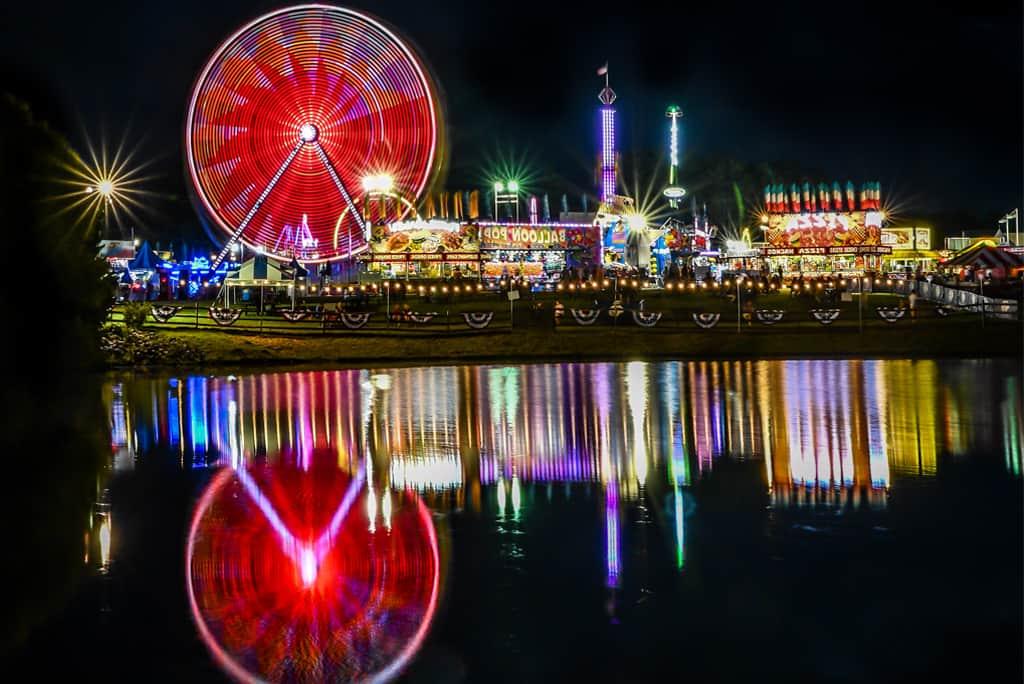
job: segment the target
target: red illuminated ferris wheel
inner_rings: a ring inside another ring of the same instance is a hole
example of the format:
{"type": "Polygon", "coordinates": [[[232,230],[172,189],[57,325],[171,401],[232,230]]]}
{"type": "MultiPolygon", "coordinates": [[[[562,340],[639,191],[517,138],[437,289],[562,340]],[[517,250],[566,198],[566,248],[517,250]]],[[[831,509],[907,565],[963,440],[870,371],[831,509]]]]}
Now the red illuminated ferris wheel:
{"type": "Polygon", "coordinates": [[[434,158],[440,146],[440,106],[433,81],[413,50],[391,29],[366,13],[324,5],[303,5],[271,12],[242,27],[218,48],[200,74],[190,98],[186,127],[186,150],[188,170],[201,208],[227,237],[217,261],[218,265],[238,240],[274,256],[319,263],[349,256],[366,249],[363,203],[369,191],[381,192],[380,179],[388,179],[387,194],[405,200],[393,202],[396,220],[406,213],[430,182],[438,166],[434,158]]]}

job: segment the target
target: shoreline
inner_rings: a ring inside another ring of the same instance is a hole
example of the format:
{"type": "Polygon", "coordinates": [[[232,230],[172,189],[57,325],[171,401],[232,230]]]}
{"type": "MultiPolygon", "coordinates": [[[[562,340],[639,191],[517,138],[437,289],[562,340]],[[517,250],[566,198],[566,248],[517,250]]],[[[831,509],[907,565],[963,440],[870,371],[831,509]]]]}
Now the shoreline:
{"type": "Polygon", "coordinates": [[[786,331],[754,329],[739,333],[724,330],[700,331],[677,329],[645,332],[635,329],[565,328],[556,331],[531,329],[434,337],[385,334],[357,334],[321,337],[270,335],[254,336],[234,333],[185,330],[161,330],[156,334],[186,343],[202,351],[203,361],[184,363],[103,364],[101,370],[108,372],[253,369],[282,368],[286,369],[431,365],[653,361],[828,359],[977,359],[1022,358],[1024,348],[1019,323],[996,324],[985,331],[953,326],[917,323],[914,330],[887,329],[825,328],[786,331]]]}

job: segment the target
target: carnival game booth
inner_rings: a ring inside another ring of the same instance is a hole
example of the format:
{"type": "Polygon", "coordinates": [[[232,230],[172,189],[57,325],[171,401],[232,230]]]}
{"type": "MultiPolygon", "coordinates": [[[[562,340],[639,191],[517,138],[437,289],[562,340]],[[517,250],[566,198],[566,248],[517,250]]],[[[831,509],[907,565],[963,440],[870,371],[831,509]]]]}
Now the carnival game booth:
{"type": "Polygon", "coordinates": [[[970,271],[973,280],[985,276],[997,280],[1001,280],[1014,277],[1024,272],[1024,258],[987,242],[979,242],[959,252],[941,263],[941,268],[948,272],[957,272],[964,276],[970,271]]]}
{"type": "Polygon", "coordinates": [[[479,279],[481,256],[480,227],[475,224],[432,219],[407,221],[372,227],[369,251],[361,257],[367,273],[374,279],[385,280],[442,279],[456,276],[471,279],[479,279]]]}
{"type": "Polygon", "coordinates": [[[546,284],[556,282],[565,268],[591,264],[599,245],[599,227],[587,224],[552,223],[538,224],[512,224],[479,222],[481,241],[481,255],[483,278],[489,280],[498,280],[504,277],[520,277],[532,282],[546,284]]]}
{"type": "Polygon", "coordinates": [[[769,271],[784,276],[853,276],[882,270],[882,257],[892,253],[893,247],[882,243],[882,214],[878,183],[863,183],[859,195],[849,181],[845,189],[837,182],[832,184],[820,183],[817,188],[805,182],[802,189],[794,184],[787,193],[784,185],[769,186],[765,191],[766,212],[761,219],[765,245],[760,251],[769,271]]]}

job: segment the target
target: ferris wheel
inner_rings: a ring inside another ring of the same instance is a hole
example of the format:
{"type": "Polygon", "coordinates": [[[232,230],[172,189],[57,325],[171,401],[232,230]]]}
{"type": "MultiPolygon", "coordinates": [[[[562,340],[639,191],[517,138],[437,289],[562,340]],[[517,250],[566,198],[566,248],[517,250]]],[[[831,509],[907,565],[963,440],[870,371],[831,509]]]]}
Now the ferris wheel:
{"type": "Polygon", "coordinates": [[[200,208],[227,239],[213,267],[220,264],[237,241],[276,257],[317,263],[347,257],[367,249],[363,204],[375,192],[405,200],[390,203],[391,220],[403,219],[438,171],[437,154],[441,146],[441,110],[436,87],[424,64],[396,32],[366,13],[325,5],[304,5],[277,10],[253,20],[228,38],[214,53],[196,80],[188,106],[185,144],[188,170],[200,208]]]}

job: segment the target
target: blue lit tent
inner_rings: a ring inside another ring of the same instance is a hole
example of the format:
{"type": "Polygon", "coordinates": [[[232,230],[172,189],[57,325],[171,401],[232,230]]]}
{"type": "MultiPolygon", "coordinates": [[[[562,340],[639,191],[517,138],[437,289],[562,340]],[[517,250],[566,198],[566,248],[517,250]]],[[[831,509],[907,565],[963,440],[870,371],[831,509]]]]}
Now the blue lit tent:
{"type": "Polygon", "coordinates": [[[154,271],[156,268],[156,263],[155,254],[148,241],[144,241],[140,247],[134,259],[128,263],[128,267],[130,271],[154,271]]]}

